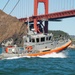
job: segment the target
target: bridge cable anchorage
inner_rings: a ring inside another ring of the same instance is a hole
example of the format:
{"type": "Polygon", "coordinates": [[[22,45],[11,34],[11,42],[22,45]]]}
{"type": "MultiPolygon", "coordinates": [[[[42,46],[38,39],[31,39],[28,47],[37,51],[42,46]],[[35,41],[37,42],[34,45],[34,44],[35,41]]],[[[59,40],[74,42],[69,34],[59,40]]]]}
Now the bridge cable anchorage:
{"type": "Polygon", "coordinates": [[[20,1],[21,0],[18,0],[18,1],[9,14],[10,15],[16,7],[20,1]]]}
{"type": "Polygon", "coordinates": [[[2,10],[4,10],[10,1],[11,0],[8,0],[6,4],[5,5],[2,10]]]}

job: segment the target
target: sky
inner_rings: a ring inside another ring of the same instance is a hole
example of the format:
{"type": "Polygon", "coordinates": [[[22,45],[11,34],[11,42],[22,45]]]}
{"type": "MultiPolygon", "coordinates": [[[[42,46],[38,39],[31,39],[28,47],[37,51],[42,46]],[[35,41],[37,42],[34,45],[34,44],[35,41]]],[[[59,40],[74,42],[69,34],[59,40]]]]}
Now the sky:
{"type": "MultiPolygon", "coordinates": [[[[20,0],[20,1],[14,10],[10,15],[11,15],[18,18],[23,18],[28,17],[33,15],[34,9],[34,0],[20,0]]],[[[75,17],[70,18],[62,19],[62,21],[60,22],[56,22],[52,21],[54,22],[50,21],[49,24],[48,29],[51,30],[61,30],[66,32],[70,35],[75,35],[75,17]]],[[[66,10],[75,9],[75,0],[49,0],[49,13],[59,12],[62,11],[66,10]]],[[[8,4],[4,10],[3,11],[8,14],[10,13],[17,2],[19,0],[10,0],[8,4]]],[[[44,14],[44,4],[43,3],[39,3],[38,8],[38,15],[44,14]]],[[[2,10],[5,5],[6,4],[8,0],[0,0],[0,10],[2,10]]]]}

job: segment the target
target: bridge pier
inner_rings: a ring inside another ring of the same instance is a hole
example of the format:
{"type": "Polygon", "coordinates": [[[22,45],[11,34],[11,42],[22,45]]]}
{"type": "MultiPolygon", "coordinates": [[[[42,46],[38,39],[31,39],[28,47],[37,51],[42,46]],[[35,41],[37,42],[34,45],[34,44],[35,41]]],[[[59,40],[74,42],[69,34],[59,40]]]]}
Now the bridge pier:
{"type": "MultiPolygon", "coordinates": [[[[38,3],[42,2],[43,4],[44,2],[45,10],[45,15],[49,14],[48,13],[48,0],[34,0],[34,16],[37,16],[38,14],[38,3]]],[[[45,21],[45,25],[44,30],[45,33],[48,33],[48,21],[45,21]]],[[[37,19],[34,19],[34,26],[36,33],[38,30],[37,23],[37,19]]]]}
{"type": "Polygon", "coordinates": [[[45,25],[44,29],[45,33],[48,33],[48,21],[45,21],[45,25]]]}

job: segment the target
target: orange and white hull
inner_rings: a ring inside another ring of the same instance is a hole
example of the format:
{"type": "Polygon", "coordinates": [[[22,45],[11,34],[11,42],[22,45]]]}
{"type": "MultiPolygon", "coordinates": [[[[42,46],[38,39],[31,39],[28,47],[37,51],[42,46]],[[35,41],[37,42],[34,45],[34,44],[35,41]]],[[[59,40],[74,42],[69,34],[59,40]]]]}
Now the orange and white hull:
{"type": "Polygon", "coordinates": [[[72,41],[70,39],[70,41],[63,45],[59,47],[52,49],[51,49],[48,51],[44,52],[40,52],[31,54],[27,54],[27,56],[40,56],[53,53],[53,52],[57,52],[55,53],[62,51],[70,45],[72,41]]]}

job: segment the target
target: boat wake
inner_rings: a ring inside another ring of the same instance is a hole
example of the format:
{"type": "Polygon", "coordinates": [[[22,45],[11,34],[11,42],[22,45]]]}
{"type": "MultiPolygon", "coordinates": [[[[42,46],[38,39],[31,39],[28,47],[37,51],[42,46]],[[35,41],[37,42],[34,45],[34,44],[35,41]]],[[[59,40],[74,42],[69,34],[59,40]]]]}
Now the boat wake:
{"type": "Polygon", "coordinates": [[[42,58],[67,58],[68,57],[67,52],[66,52],[62,51],[64,52],[54,53],[56,52],[53,53],[40,56],[26,56],[14,57],[13,57],[4,58],[8,60],[13,59],[26,58],[37,58],[35,57],[42,58]]]}
{"type": "Polygon", "coordinates": [[[23,56],[21,57],[14,57],[4,58],[8,60],[14,59],[25,58],[32,58],[29,56],[23,56]]]}
{"type": "Polygon", "coordinates": [[[38,57],[43,58],[67,58],[67,55],[64,53],[63,52],[57,53],[53,52],[55,53],[49,54],[47,54],[42,56],[38,56],[38,57]]]}
{"type": "MultiPolygon", "coordinates": [[[[38,56],[36,57],[42,58],[67,58],[67,54],[62,52],[58,53],[54,53],[56,52],[53,53],[40,56],[38,56]]],[[[25,58],[37,58],[35,57],[25,56],[21,57],[15,57],[5,58],[8,60],[14,59],[25,58]]]]}

